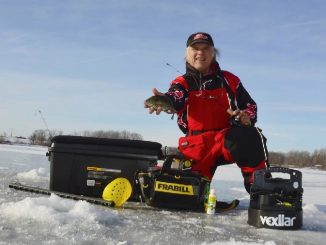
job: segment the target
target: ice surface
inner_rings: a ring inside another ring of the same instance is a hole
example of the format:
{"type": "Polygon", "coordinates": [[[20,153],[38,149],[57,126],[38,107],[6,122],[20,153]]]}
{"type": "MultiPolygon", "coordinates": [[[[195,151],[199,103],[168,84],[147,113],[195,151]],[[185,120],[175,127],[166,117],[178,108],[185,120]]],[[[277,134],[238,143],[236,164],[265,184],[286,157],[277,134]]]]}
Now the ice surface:
{"type": "Polygon", "coordinates": [[[303,204],[304,213],[302,229],[297,231],[285,231],[266,229],[258,229],[247,225],[247,210],[249,202],[249,197],[242,185],[242,178],[238,168],[234,165],[219,167],[213,182],[219,200],[230,200],[236,198],[241,200],[240,207],[232,212],[210,216],[203,213],[172,211],[142,208],[136,209],[112,209],[87,203],[83,201],[75,201],[60,198],[54,195],[46,196],[9,189],[8,185],[11,181],[15,180],[36,186],[47,187],[49,180],[49,163],[45,154],[47,149],[43,147],[36,147],[9,145],[0,145],[0,244],[190,244],[234,244],[238,245],[247,244],[264,244],[268,245],[281,244],[323,244],[326,239],[326,196],[324,192],[326,185],[326,172],[312,169],[302,169],[304,193],[303,204]]]}

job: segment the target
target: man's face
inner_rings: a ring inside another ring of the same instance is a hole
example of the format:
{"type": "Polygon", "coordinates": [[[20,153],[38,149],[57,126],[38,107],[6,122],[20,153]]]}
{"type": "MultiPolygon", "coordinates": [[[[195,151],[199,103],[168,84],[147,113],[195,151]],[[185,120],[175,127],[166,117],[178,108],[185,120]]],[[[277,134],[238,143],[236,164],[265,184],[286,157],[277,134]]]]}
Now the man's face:
{"type": "Polygon", "coordinates": [[[187,50],[186,59],[188,63],[201,73],[206,74],[209,72],[212,61],[214,56],[214,48],[211,46],[207,44],[203,43],[197,43],[193,45],[188,47],[187,50]]]}

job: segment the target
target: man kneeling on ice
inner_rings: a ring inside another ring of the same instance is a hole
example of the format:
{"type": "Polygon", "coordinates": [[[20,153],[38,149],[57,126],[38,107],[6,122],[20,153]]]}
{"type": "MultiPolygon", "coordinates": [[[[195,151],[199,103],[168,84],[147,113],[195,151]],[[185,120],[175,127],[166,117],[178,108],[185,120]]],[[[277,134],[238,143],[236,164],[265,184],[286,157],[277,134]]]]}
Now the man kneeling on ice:
{"type": "Polygon", "coordinates": [[[154,97],[145,101],[145,107],[149,108],[149,112],[159,114],[163,111],[170,113],[177,113],[178,118],[177,122],[179,127],[186,136],[179,138],[179,151],[187,158],[193,160],[192,171],[198,172],[211,180],[217,167],[221,165],[235,162],[241,170],[244,178],[244,185],[248,193],[253,182],[253,171],[268,168],[266,138],[262,135],[261,130],[254,126],[257,120],[257,105],[246,90],[238,77],[227,71],[221,70],[219,64],[216,59],[218,52],[210,35],[201,31],[190,35],[187,41],[185,54],[186,66],[186,73],[174,79],[167,93],[162,93],[153,88],[154,97]]]}

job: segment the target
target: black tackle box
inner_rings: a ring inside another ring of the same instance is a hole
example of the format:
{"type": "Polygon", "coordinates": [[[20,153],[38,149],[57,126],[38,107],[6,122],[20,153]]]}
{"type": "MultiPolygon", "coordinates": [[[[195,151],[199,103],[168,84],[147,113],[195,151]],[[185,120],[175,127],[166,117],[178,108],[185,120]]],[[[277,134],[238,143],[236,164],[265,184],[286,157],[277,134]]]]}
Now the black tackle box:
{"type": "Polygon", "coordinates": [[[155,165],[162,156],[161,143],[137,140],[117,139],[110,139],[75,136],[67,136],[61,135],[53,137],[51,146],[49,147],[47,155],[50,162],[50,190],[93,197],[102,197],[102,193],[106,185],[114,179],[118,177],[124,177],[128,179],[133,187],[133,191],[130,200],[137,201],[138,197],[134,187],[134,179],[137,171],[145,171],[151,166],[155,165]]]}

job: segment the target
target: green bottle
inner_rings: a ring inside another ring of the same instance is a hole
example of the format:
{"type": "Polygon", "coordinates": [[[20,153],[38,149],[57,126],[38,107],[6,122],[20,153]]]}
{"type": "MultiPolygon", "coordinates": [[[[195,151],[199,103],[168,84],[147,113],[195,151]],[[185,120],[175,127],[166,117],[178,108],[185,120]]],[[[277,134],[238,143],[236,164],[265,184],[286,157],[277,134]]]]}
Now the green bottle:
{"type": "Polygon", "coordinates": [[[215,190],[214,189],[210,189],[209,195],[208,197],[207,208],[206,213],[209,214],[215,214],[215,210],[217,198],[215,194],[215,190]]]}
{"type": "Polygon", "coordinates": [[[207,211],[208,199],[210,191],[210,182],[207,182],[204,189],[204,208],[205,212],[207,211]]]}

